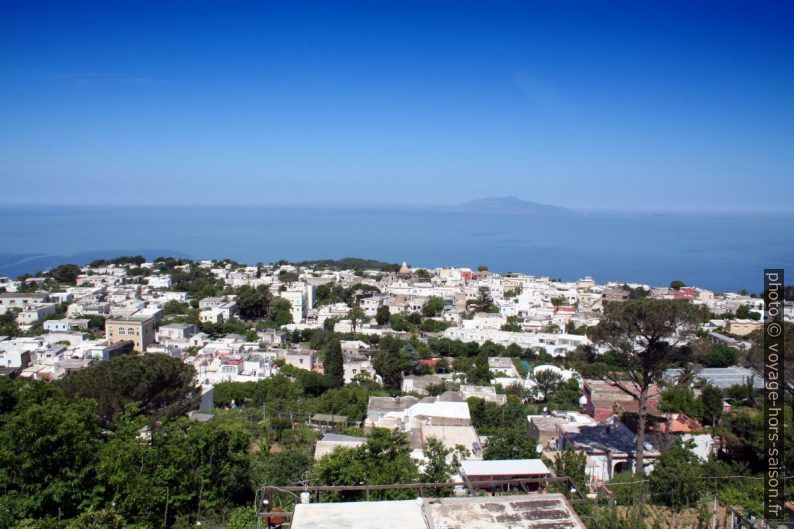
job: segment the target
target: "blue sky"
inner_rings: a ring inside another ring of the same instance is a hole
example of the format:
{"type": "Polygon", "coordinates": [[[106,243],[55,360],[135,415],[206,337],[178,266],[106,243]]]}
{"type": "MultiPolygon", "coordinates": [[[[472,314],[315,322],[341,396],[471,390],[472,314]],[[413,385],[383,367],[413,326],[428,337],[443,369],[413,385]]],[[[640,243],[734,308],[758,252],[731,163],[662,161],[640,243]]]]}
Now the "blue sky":
{"type": "Polygon", "coordinates": [[[516,195],[525,199],[576,208],[608,209],[739,211],[789,211],[794,195],[794,5],[790,2],[461,2],[405,1],[393,2],[52,2],[3,2],[0,25],[0,204],[30,203],[339,204],[451,204],[486,196],[516,195]]]}

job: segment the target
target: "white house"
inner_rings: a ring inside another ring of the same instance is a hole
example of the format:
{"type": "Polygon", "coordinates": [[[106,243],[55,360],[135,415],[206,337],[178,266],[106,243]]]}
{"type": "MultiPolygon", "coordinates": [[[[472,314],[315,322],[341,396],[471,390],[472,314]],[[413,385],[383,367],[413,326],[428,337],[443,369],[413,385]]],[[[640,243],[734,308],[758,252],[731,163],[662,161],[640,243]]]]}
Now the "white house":
{"type": "Polygon", "coordinates": [[[153,288],[170,288],[172,285],[172,281],[170,275],[157,275],[155,276],[148,276],[147,281],[148,285],[153,288]]]}
{"type": "Polygon", "coordinates": [[[187,341],[192,336],[196,334],[197,330],[196,326],[192,324],[176,323],[172,323],[161,327],[158,332],[158,341],[162,342],[165,341],[187,341]]]}
{"type": "Polygon", "coordinates": [[[50,315],[55,314],[56,310],[56,304],[44,304],[37,306],[29,306],[22,312],[17,315],[16,321],[21,325],[31,325],[43,320],[50,315]]]}

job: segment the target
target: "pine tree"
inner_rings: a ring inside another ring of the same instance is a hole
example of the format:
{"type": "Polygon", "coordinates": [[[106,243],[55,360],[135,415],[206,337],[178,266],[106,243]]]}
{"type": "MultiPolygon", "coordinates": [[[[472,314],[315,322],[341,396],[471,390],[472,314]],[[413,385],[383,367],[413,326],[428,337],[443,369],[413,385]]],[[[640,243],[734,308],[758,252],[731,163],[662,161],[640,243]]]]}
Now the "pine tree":
{"type": "Polygon", "coordinates": [[[340,343],[339,339],[335,339],[328,344],[325,352],[324,363],[324,371],[330,382],[333,387],[340,387],[344,385],[344,375],[343,356],[340,343]]]}

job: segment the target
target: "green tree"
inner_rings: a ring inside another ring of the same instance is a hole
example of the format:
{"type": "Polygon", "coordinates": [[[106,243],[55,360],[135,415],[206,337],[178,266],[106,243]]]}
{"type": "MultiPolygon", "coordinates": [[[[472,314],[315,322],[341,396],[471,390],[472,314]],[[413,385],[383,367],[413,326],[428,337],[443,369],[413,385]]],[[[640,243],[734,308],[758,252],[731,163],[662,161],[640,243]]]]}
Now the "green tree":
{"type": "Polygon", "coordinates": [[[392,314],[389,319],[389,323],[392,329],[398,332],[404,332],[412,330],[412,326],[405,317],[400,314],[392,314]]]}
{"type": "Polygon", "coordinates": [[[83,369],[67,374],[59,383],[65,395],[71,399],[88,398],[95,400],[97,404],[97,412],[103,424],[111,425],[114,415],[131,402],[138,402],[143,413],[149,415],[180,413],[196,395],[197,389],[194,383],[195,369],[178,359],[166,355],[154,354],[143,355],[123,355],[104,362],[95,363],[83,369]]]}
{"type": "Polygon", "coordinates": [[[485,446],[484,455],[484,460],[511,459],[526,459],[539,457],[535,449],[535,445],[528,435],[525,429],[520,427],[511,427],[513,428],[500,429],[490,436],[485,446]]]}
{"type": "Polygon", "coordinates": [[[365,322],[369,320],[366,315],[364,310],[357,306],[353,306],[348,313],[347,317],[350,319],[352,328],[353,335],[355,335],[358,325],[365,322]]]}
{"type": "Polygon", "coordinates": [[[580,407],[579,400],[582,394],[577,378],[571,378],[566,382],[562,383],[555,388],[549,395],[547,402],[548,407],[552,409],[578,411],[580,407]]]}
{"type": "Polygon", "coordinates": [[[254,288],[249,285],[244,285],[237,290],[236,302],[239,312],[240,317],[244,319],[251,320],[263,319],[268,313],[273,298],[267,285],[260,285],[254,288]]]}
{"type": "Polygon", "coordinates": [[[659,407],[660,411],[670,413],[683,413],[692,418],[700,418],[703,410],[701,401],[696,398],[691,388],[684,384],[680,384],[669,387],[662,392],[659,407]]]}
{"type": "MultiPolygon", "coordinates": [[[[20,521],[13,525],[13,529],[65,529],[66,522],[58,519],[52,516],[48,516],[37,519],[28,518],[20,521]]],[[[1,520],[0,524],[2,524],[1,520]]]]}
{"type": "Polygon", "coordinates": [[[675,445],[662,453],[649,477],[649,489],[654,500],[676,509],[693,505],[699,500],[705,489],[705,484],[702,478],[702,467],[696,455],[683,446],[675,445]]]}
{"type": "Polygon", "coordinates": [[[325,350],[324,357],[324,372],[328,378],[332,387],[342,387],[344,384],[344,360],[341,346],[341,342],[337,339],[335,339],[328,344],[325,350]]]}
{"type": "Polygon", "coordinates": [[[270,303],[268,310],[268,318],[272,321],[279,327],[293,322],[293,318],[291,310],[291,304],[288,300],[281,297],[274,297],[270,303]]]}
{"type": "Polygon", "coordinates": [[[402,388],[403,374],[403,367],[399,351],[393,351],[381,349],[375,356],[373,360],[373,366],[377,374],[381,377],[384,388],[389,390],[398,391],[402,388]]]}
{"type": "Polygon", "coordinates": [[[486,287],[480,287],[478,291],[478,295],[475,303],[475,307],[478,312],[489,313],[494,312],[494,308],[493,299],[488,288],[486,287]]]}
{"type": "Polygon", "coordinates": [[[187,303],[180,302],[176,300],[171,300],[164,304],[163,309],[163,314],[167,316],[172,315],[179,315],[186,314],[190,308],[187,303]]]}
{"type": "Polygon", "coordinates": [[[492,377],[488,361],[488,357],[486,352],[481,351],[475,358],[473,363],[467,373],[467,382],[471,384],[480,385],[488,385],[492,377]]]}
{"type": "Polygon", "coordinates": [[[418,312],[412,312],[406,317],[406,321],[413,326],[421,324],[422,320],[421,314],[418,312]]]}
{"type": "MultiPolygon", "coordinates": [[[[462,446],[458,446],[456,450],[446,448],[440,440],[434,437],[429,437],[425,442],[423,450],[426,460],[422,471],[419,478],[421,482],[430,483],[441,483],[449,481],[450,477],[457,471],[460,464],[460,457],[468,455],[468,451],[462,446]]],[[[431,489],[427,492],[433,496],[441,496],[449,494],[449,490],[440,489],[431,489]]]]}
{"type": "Polygon", "coordinates": [[[324,413],[343,415],[354,421],[362,421],[366,418],[368,401],[371,393],[364,387],[355,383],[336,389],[331,389],[323,393],[317,400],[317,412],[324,413]]]}
{"type": "Polygon", "coordinates": [[[506,322],[502,325],[501,330],[505,331],[514,332],[521,332],[525,329],[521,324],[521,319],[517,316],[508,316],[506,322]]]}
{"type": "Polygon", "coordinates": [[[16,322],[16,311],[10,310],[0,315],[0,336],[4,336],[12,338],[17,336],[21,333],[16,322]]]}
{"type": "Polygon", "coordinates": [[[422,315],[426,317],[435,317],[439,315],[443,310],[445,305],[443,299],[439,297],[430,297],[422,309],[422,315]]]}
{"type": "Polygon", "coordinates": [[[99,472],[105,493],[118,511],[126,520],[138,523],[161,524],[168,510],[169,521],[179,517],[190,516],[198,512],[223,512],[238,504],[250,501],[253,495],[250,485],[251,462],[250,457],[251,435],[239,421],[213,421],[200,423],[184,418],[164,421],[153,431],[149,443],[139,437],[140,418],[134,418],[134,408],[119,419],[119,428],[102,450],[99,472]]]}
{"type": "Polygon", "coordinates": [[[440,321],[435,319],[427,318],[421,322],[420,326],[420,330],[424,332],[430,333],[434,333],[441,332],[450,326],[449,322],[440,321]]]}
{"type": "Polygon", "coordinates": [[[673,280],[670,284],[670,288],[674,289],[675,290],[679,290],[687,285],[683,281],[677,280],[673,280]]]}
{"type": "Polygon", "coordinates": [[[376,312],[376,321],[378,325],[385,325],[389,322],[390,316],[390,311],[389,307],[384,305],[378,308],[376,312]]]}
{"type": "Polygon", "coordinates": [[[14,520],[52,516],[72,517],[91,505],[95,499],[97,453],[102,441],[95,418],[95,407],[91,401],[81,400],[70,402],[64,399],[57,387],[38,382],[20,381],[3,381],[0,387],[3,409],[0,418],[0,488],[0,512],[14,520]]]}
{"type": "Polygon", "coordinates": [[[105,509],[96,511],[87,511],[81,514],[72,520],[67,524],[66,529],[124,529],[126,524],[123,518],[112,510],[105,509]]]}
{"type": "Polygon", "coordinates": [[[562,384],[562,375],[551,369],[541,369],[536,371],[530,376],[530,380],[534,383],[537,396],[542,402],[546,402],[556,391],[562,384]]]}
{"type": "Polygon", "coordinates": [[[71,264],[61,264],[47,274],[60,283],[65,284],[75,285],[77,277],[82,273],[81,269],[77,265],[71,264]]]}
{"type": "Polygon", "coordinates": [[[556,296],[558,297],[553,297],[550,299],[551,303],[554,307],[559,307],[564,305],[566,301],[566,298],[562,296],[556,296]]]}
{"type": "Polygon", "coordinates": [[[643,475],[645,432],[648,393],[651,386],[661,379],[680,341],[693,331],[701,317],[697,308],[688,302],[645,298],[618,303],[606,303],[604,310],[604,315],[598,325],[589,329],[588,335],[593,342],[608,347],[625,367],[610,373],[610,377],[621,390],[638,400],[638,423],[636,439],[636,453],[635,474],[643,475]],[[629,380],[629,384],[624,383],[625,378],[629,380]]]}
{"type": "Polygon", "coordinates": [[[263,450],[254,459],[252,466],[252,482],[256,487],[264,483],[277,486],[290,485],[305,478],[305,473],[310,470],[314,462],[313,453],[313,445],[316,439],[315,430],[303,429],[294,430],[290,428],[284,431],[292,433],[299,432],[299,435],[287,437],[282,435],[279,439],[279,448],[284,450],[271,452],[263,450]],[[285,440],[290,440],[291,445],[287,450],[285,440]],[[311,442],[307,445],[303,442],[307,439],[311,442]]]}
{"type": "Polygon", "coordinates": [[[491,436],[501,430],[512,429],[517,425],[525,422],[527,414],[530,413],[530,408],[521,402],[521,400],[511,395],[508,395],[506,404],[502,405],[476,398],[471,398],[467,400],[469,408],[472,424],[477,431],[482,435],[491,436]]]}
{"type": "Polygon", "coordinates": [[[431,279],[431,275],[426,269],[418,268],[414,273],[418,279],[420,279],[424,281],[430,280],[431,279]]]}
{"type": "Polygon", "coordinates": [[[226,529],[257,529],[257,518],[256,511],[251,507],[238,507],[231,511],[226,525],[226,529]]]}
{"type": "Polygon", "coordinates": [[[521,318],[517,316],[508,316],[506,323],[501,326],[501,331],[518,332],[523,332],[523,327],[521,323],[521,318]]]}
{"type": "Polygon", "coordinates": [[[700,398],[702,413],[701,417],[704,424],[708,424],[714,426],[721,417],[723,412],[723,406],[722,393],[719,388],[709,384],[704,387],[701,393],[700,398]]]}
{"type": "Polygon", "coordinates": [[[736,311],[736,317],[741,319],[745,319],[760,320],[761,316],[758,312],[752,311],[748,305],[740,305],[736,311]]]}
{"type": "Polygon", "coordinates": [[[699,347],[695,347],[697,354],[696,361],[706,367],[728,367],[736,364],[741,354],[739,350],[724,344],[703,344],[699,347]]]}
{"type": "MultiPolygon", "coordinates": [[[[313,474],[317,482],[324,485],[344,485],[408,483],[417,482],[419,474],[417,466],[411,455],[411,447],[404,433],[376,427],[370,434],[365,444],[354,449],[339,448],[317,461],[313,474]]],[[[415,491],[405,490],[372,491],[369,495],[377,499],[407,499],[415,496],[415,491]]],[[[358,493],[341,493],[342,498],[355,499],[358,493]]]]}
{"type": "Polygon", "coordinates": [[[567,449],[558,453],[552,465],[557,476],[566,476],[570,478],[576,488],[580,491],[584,491],[587,484],[587,478],[585,470],[586,460],[586,456],[584,452],[567,449]]]}

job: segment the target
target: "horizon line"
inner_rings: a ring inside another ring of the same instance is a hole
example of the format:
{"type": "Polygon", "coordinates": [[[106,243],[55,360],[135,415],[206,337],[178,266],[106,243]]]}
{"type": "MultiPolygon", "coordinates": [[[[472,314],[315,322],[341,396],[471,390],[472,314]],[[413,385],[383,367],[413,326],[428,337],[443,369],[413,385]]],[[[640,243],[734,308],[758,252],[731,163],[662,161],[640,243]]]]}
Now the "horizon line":
{"type": "MultiPolygon", "coordinates": [[[[202,201],[178,203],[156,202],[127,202],[123,203],[111,202],[57,202],[53,201],[21,202],[0,203],[0,209],[17,207],[22,208],[60,207],[67,208],[132,208],[136,207],[155,208],[228,208],[232,207],[251,208],[262,207],[348,209],[370,210],[375,209],[408,210],[432,210],[448,213],[486,215],[547,216],[566,216],[566,213],[555,214],[512,212],[449,211],[449,209],[466,204],[471,201],[455,204],[416,204],[356,203],[306,201],[300,202],[231,202],[217,202],[211,203],[202,201]]],[[[539,202],[535,204],[566,209],[570,215],[605,214],[635,214],[689,216],[755,216],[792,217],[794,213],[788,210],[731,210],[727,209],[717,210],[669,209],[651,208],[647,209],[625,208],[572,207],[539,202]]]]}

